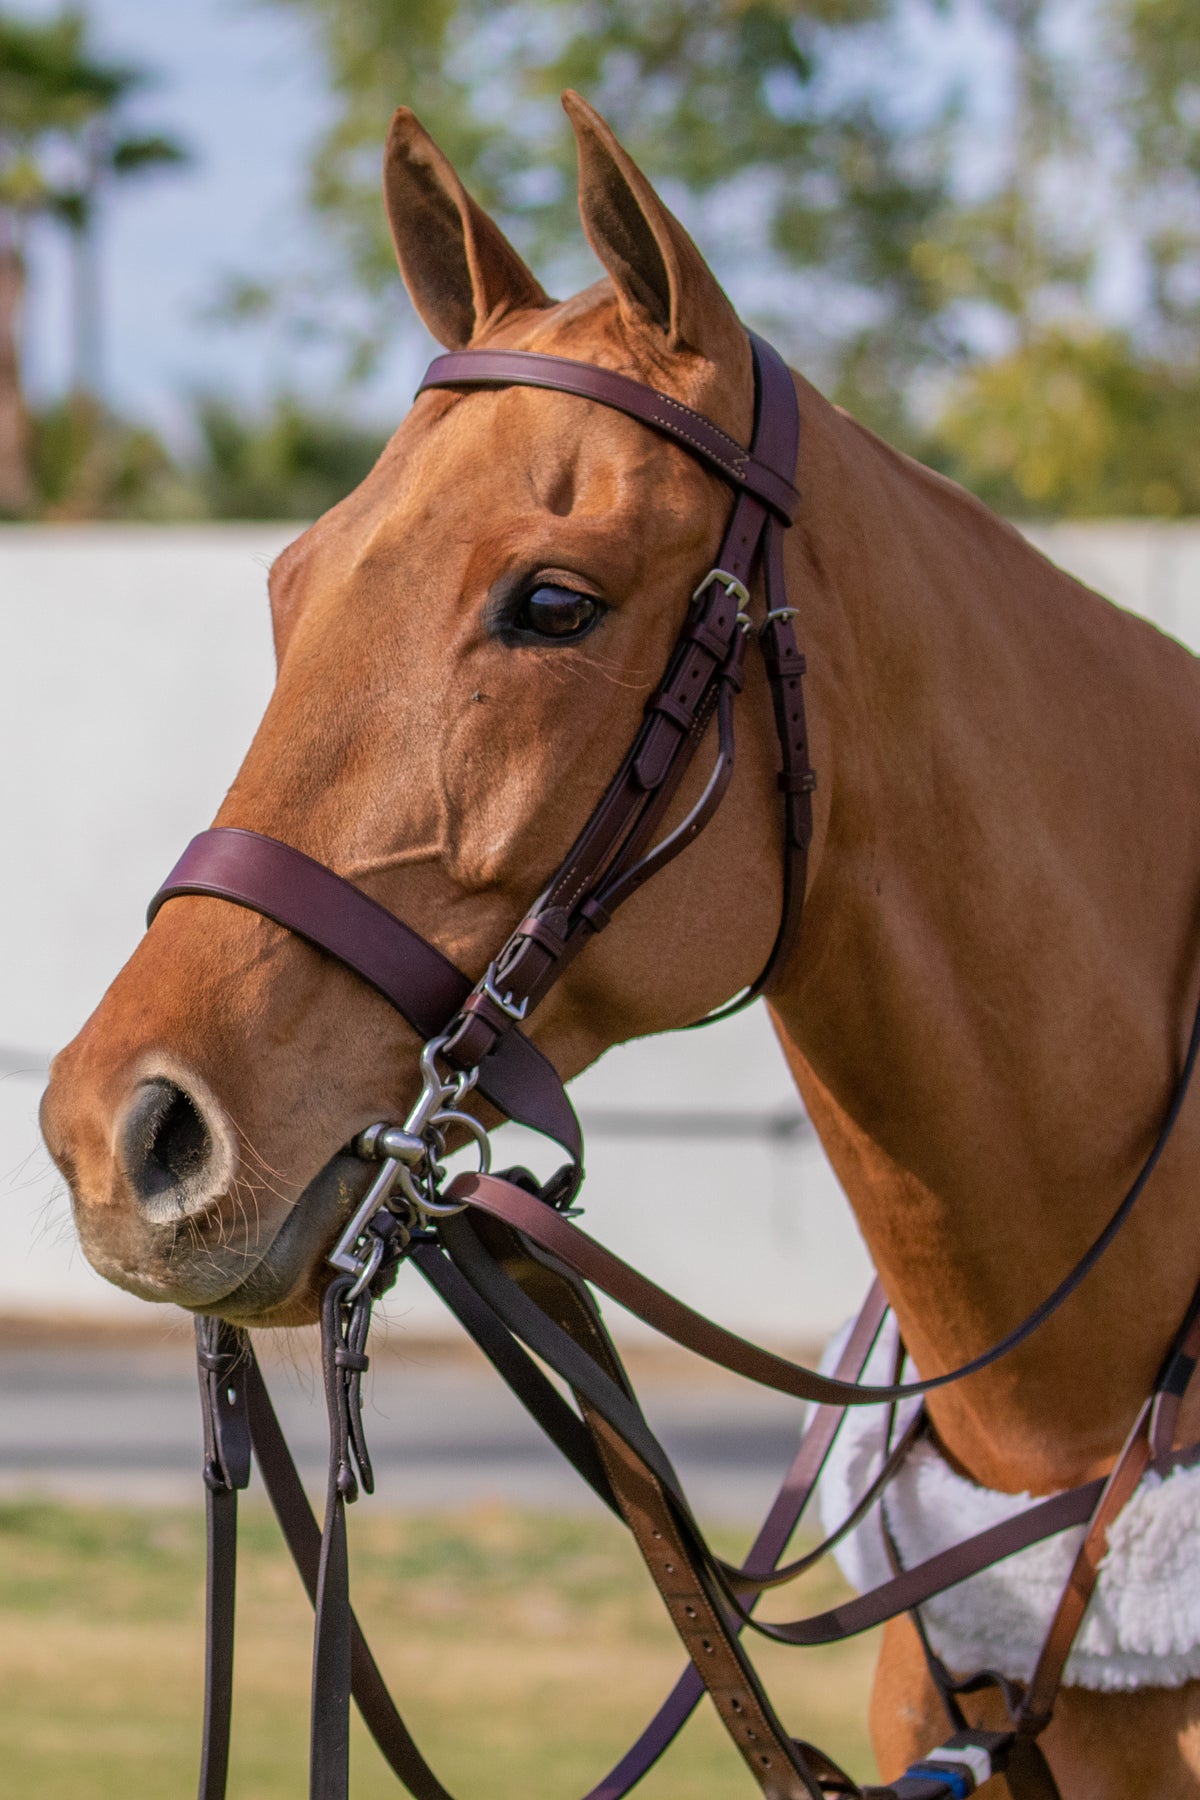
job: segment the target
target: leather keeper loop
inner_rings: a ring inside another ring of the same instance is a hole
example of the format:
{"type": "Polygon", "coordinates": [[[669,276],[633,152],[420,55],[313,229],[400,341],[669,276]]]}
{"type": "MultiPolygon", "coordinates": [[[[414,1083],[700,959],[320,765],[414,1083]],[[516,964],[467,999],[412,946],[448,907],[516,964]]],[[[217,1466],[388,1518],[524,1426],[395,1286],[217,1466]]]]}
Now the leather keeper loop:
{"type": "Polygon", "coordinates": [[[659,787],[669,771],[682,729],[673,721],[660,714],[652,722],[644,745],[634,764],[633,773],[639,785],[647,792],[659,787]]]}
{"type": "Polygon", "coordinates": [[[691,727],[694,716],[694,709],[685,705],[666,689],[658,689],[647,703],[646,711],[662,714],[676,724],[686,733],[691,727]]]}
{"type": "Polygon", "coordinates": [[[777,774],[777,785],[781,792],[790,795],[806,795],[814,792],[817,785],[816,772],[810,768],[798,771],[784,769],[777,774]]]}
{"type": "Polygon", "coordinates": [[[334,1358],[335,1364],[338,1368],[358,1373],[365,1373],[369,1368],[369,1356],[364,1352],[355,1351],[343,1345],[339,1345],[334,1352],[334,1358]]]}
{"type": "Polygon", "coordinates": [[[720,679],[736,693],[741,692],[744,682],[745,660],[747,638],[745,634],[739,631],[731,645],[724,664],[720,672],[720,679]]]}
{"type": "Polygon", "coordinates": [[[593,932],[599,932],[611,924],[611,915],[597,898],[589,896],[580,905],[578,909],[579,916],[584,920],[593,932]]]}
{"type": "Polygon", "coordinates": [[[536,944],[552,960],[557,961],[565,949],[567,920],[562,908],[552,908],[545,914],[531,913],[522,920],[513,934],[514,939],[523,939],[536,944]]]}
{"type": "Polygon", "coordinates": [[[464,1003],[462,1010],[464,1018],[476,1019],[487,1025],[495,1036],[502,1036],[512,1022],[509,1015],[487,994],[478,990],[473,992],[464,1003]]]}
{"type": "Polygon", "coordinates": [[[470,1069],[479,1065],[495,1046],[499,1034],[488,1020],[480,1016],[477,1010],[469,1006],[472,995],[464,1005],[460,1019],[443,1048],[445,1059],[452,1067],[470,1069]]]}
{"type": "Polygon", "coordinates": [[[717,661],[723,660],[728,651],[730,639],[728,628],[723,632],[708,618],[701,616],[694,623],[687,627],[682,634],[684,641],[692,643],[706,651],[717,661]]]}

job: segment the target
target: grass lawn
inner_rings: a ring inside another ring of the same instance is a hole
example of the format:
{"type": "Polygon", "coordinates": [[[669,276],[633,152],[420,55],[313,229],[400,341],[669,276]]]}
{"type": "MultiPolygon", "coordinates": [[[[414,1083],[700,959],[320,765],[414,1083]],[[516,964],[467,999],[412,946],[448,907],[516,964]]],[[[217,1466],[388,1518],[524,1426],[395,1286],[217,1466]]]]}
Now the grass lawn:
{"type": "MultiPolygon", "coordinates": [[[[636,1554],[616,1525],[487,1507],[440,1517],[373,1510],[368,1500],[351,1513],[356,1604],[405,1717],[444,1781],[463,1800],[576,1800],[630,1743],[679,1671],[681,1656],[636,1554]]],[[[200,1511],[163,1513],[30,1502],[0,1504],[0,1789],[62,1800],[170,1800],[195,1792],[201,1691],[203,1523],[200,1511]]],[[[237,1684],[230,1800],[297,1800],[306,1792],[307,1704],[311,1615],[268,1514],[248,1505],[242,1536],[237,1684]]],[[[786,1651],[762,1643],[760,1667],[785,1721],[867,1779],[872,1770],[865,1730],[866,1698],[876,1643],[869,1637],[823,1652],[786,1651]]],[[[705,1708],[640,1790],[649,1800],[738,1800],[756,1790],[705,1708]]],[[[401,1792],[356,1719],[352,1773],[354,1800],[382,1800],[401,1792]]],[[[844,1591],[836,1575],[819,1572],[774,1610],[780,1617],[829,1605],[844,1591]]],[[[726,1533],[719,1545],[728,1554],[746,1547],[726,1533]]]]}

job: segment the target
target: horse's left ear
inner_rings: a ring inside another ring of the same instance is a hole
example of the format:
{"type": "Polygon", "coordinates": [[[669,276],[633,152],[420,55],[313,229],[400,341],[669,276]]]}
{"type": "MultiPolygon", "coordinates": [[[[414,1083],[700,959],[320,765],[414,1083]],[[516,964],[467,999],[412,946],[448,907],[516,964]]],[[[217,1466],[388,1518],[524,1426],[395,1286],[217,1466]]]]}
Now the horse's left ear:
{"type": "Polygon", "coordinates": [[[399,109],[393,119],[385,154],[384,189],[387,212],[401,273],[417,311],[430,331],[448,350],[463,349],[485,328],[511,312],[550,304],[539,282],[493,220],[468,194],[453,167],[408,107],[399,109]]]}
{"type": "Polygon", "coordinates": [[[749,359],[746,335],[731,304],[687,232],[662,201],[600,115],[575,92],[567,90],[562,101],[575,132],[578,148],[580,213],[588,240],[611,277],[627,328],[659,338],[668,350],[698,353],[721,368],[739,370],[749,359]]]}

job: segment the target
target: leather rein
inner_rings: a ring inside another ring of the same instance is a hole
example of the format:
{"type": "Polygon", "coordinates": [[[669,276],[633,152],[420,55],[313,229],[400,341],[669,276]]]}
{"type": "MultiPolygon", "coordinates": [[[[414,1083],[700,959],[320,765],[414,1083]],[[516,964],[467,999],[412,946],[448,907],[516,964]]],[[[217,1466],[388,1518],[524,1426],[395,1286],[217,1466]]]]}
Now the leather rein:
{"type": "Polygon", "coordinates": [[[1058,1791],[1038,1744],[1096,1579],[1110,1526],[1144,1474],[1200,1457],[1200,1445],[1176,1451],[1173,1432],[1200,1353],[1200,1294],[1192,1304],[1111,1475],[1052,1497],[825,1614],[767,1626],[753,1616],[758,1596],[807,1570],[870,1512],[928,1421],[923,1411],[897,1433],[896,1404],[982,1370],[1023,1343],[1078,1287],[1120,1230],[1150,1178],[1182,1110],[1200,1046],[1200,1013],[1154,1146],[1102,1233],[1049,1297],[999,1343],[961,1368],[918,1382],[874,1386],[859,1379],[888,1311],[877,1282],[831,1377],[749,1344],[692,1311],[580,1232],[568,1214],[582,1177],[582,1134],[559,1077],[521,1028],[571,961],[633,892],[691,843],[719,806],[734,769],[734,703],[752,635],[764,654],[779,744],[784,846],[782,921],[765,967],[748,990],[710,1018],[721,1018],[758,998],[795,948],[805,892],[815,779],[809,759],[800,655],[784,587],[783,534],[793,518],[800,418],[792,375],[769,344],[749,333],[755,372],[755,427],[749,452],[703,416],[647,386],[597,366],[529,352],[476,350],[437,357],[419,390],[536,385],[618,409],[678,444],[731,486],[735,498],[715,565],[700,583],[630,749],[560,867],[475,985],[429,943],[341,876],[289,846],[254,832],[219,827],[196,838],[153,901],[149,917],[175,895],[210,895],[257,911],[341,961],[386,997],[422,1037],[422,1092],[403,1125],[374,1125],[354,1145],[379,1170],[338,1237],[322,1308],[322,1354],[331,1437],[324,1527],[314,1518],[279,1427],[248,1335],[217,1319],[197,1319],[209,1543],[205,1723],[199,1800],[224,1800],[232,1692],[237,1500],[254,1456],[315,1611],[310,1800],[347,1800],[351,1694],[389,1765],[416,1800],[450,1800],[397,1713],[350,1606],[344,1507],[374,1483],[360,1413],[371,1305],[410,1260],[579,1474],[631,1531],[690,1658],[687,1670],[637,1742],[585,1800],[620,1800],[659,1758],[706,1692],[767,1800],[960,1800],[1002,1770],[1016,1800],[1057,1800],[1058,1791]],[[591,1291],[594,1286],[689,1351],[814,1406],[798,1450],[744,1567],[727,1565],[709,1547],[666,1453],[646,1422],[591,1291]],[[945,1742],[890,1786],[862,1787],[780,1723],[741,1641],[747,1629],[796,1646],[837,1642],[907,1611],[913,1615],[951,1728],[945,1742]],[[918,1608],[936,1594],[1018,1550],[1071,1526],[1085,1526],[1083,1542],[1033,1679],[1022,1687],[988,1671],[956,1680],[930,1648],[918,1608]],[[884,1465],[851,1514],[823,1545],[787,1565],[782,1561],[849,1406],[890,1408],[884,1465]],[[464,1104],[473,1087],[503,1113],[559,1142],[570,1161],[541,1187],[524,1169],[491,1175],[487,1135],[464,1104]],[[714,717],[718,749],[707,784],[685,819],[657,843],[656,834],[714,717]],[[970,1728],[960,1699],[988,1686],[1000,1690],[1011,1720],[1005,1732],[970,1728]],[[481,1169],[444,1185],[447,1137],[457,1132],[476,1141],[481,1169]],[[747,609],[760,576],[766,617],[756,630],[747,609]],[[539,1366],[552,1368],[575,1398],[572,1408],[539,1366]]]}

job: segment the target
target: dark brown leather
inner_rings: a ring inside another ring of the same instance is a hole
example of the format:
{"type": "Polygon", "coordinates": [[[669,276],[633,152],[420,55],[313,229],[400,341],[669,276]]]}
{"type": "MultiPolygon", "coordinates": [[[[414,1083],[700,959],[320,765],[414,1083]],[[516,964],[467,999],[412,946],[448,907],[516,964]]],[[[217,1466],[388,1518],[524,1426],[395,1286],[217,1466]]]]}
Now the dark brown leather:
{"type": "MultiPolygon", "coordinates": [[[[797,1451],[769,1513],[753,1543],[747,1561],[754,1568],[773,1567],[783,1555],[801,1519],[847,1410],[820,1406],[809,1421],[797,1451]]],[[[676,1737],[706,1690],[694,1663],[689,1663],[669,1697],[632,1747],[586,1800],[621,1800],[676,1737]]],[[[874,1282],[835,1367],[839,1378],[850,1380],[860,1375],[888,1308],[879,1282],[874,1282]]],[[[754,1595],[744,1596],[752,1606],[754,1595]]]]}
{"type": "MultiPolygon", "coordinates": [[[[600,1454],[623,1515],[675,1627],[730,1736],[768,1800],[821,1800],[819,1787],[805,1769],[770,1704],[702,1564],[696,1559],[669,1492],[630,1438],[611,1423],[584,1388],[575,1387],[576,1400],[600,1454]]],[[[492,1252],[510,1279],[608,1378],[609,1383],[635,1406],[633,1392],[619,1357],[584,1284],[544,1259],[532,1258],[515,1232],[490,1232],[492,1252]]]]}
{"type": "MultiPolygon", "coordinates": [[[[744,650],[735,598],[715,582],[693,602],[662,682],[649,699],[640,731],[610,785],[544,893],[495,958],[496,982],[509,1004],[502,1008],[482,982],[469,997],[446,1054],[461,1067],[473,1067],[511,1028],[515,1014],[527,1018],[578,951],[642,882],[688,845],[718,802],[732,768],[732,694],[741,687],[744,650]],[[652,852],[648,846],[717,709],[721,719],[719,762],[713,784],[688,821],[652,852]]],[[[769,677],[782,690],[773,701],[781,751],[784,800],[784,901],[780,929],[766,964],[750,990],[715,1017],[747,1004],[758,995],[795,942],[804,898],[814,776],[809,768],[799,656],[784,589],[781,535],[789,516],[775,511],[745,484],[735,502],[714,566],[748,588],[761,567],[769,619],[765,627],[769,677]]],[[[601,368],[522,353],[464,352],[438,362],[452,366],[456,387],[524,379],[552,387],[566,370],[572,391],[622,408],[655,424],[661,395],[601,368]]],[[[756,377],[756,414],[752,462],[773,468],[789,485],[798,454],[799,416],[793,379],[782,359],[764,341],[750,334],[756,377]]]]}
{"type": "Polygon", "coordinates": [[[791,479],[794,462],[785,470],[758,444],[749,452],[707,418],[677,400],[641,382],[600,366],[557,356],[513,350],[467,350],[438,356],[429,366],[417,394],[436,388],[519,385],[540,387],[580,396],[623,412],[678,443],[694,457],[708,464],[728,483],[753,495],[790,524],[799,500],[791,479]]]}
{"type": "Polygon", "coordinates": [[[1183,1400],[1195,1378],[1200,1357],[1200,1294],[1198,1294],[1183,1323],[1156,1385],[1149,1429],[1151,1452],[1156,1459],[1169,1455],[1173,1447],[1183,1400]]]}
{"type": "Polygon", "coordinates": [[[238,1494],[249,1481],[251,1441],[244,1402],[245,1347],[240,1333],[227,1323],[211,1318],[195,1319],[196,1354],[202,1405],[206,1515],[206,1625],[205,1684],[199,1800],[224,1800],[230,1745],[236,1581],[238,1494]]]}
{"type": "MultiPolygon", "coordinates": [[[[249,1350],[244,1384],[255,1456],[273,1509],[309,1599],[316,1606],[321,1546],[321,1533],[278,1422],[256,1359],[249,1350]]],[[[453,1800],[425,1762],[392,1701],[386,1685],[353,1612],[350,1617],[352,1691],[363,1718],[390,1767],[416,1800],[453,1800]]]]}
{"type": "MultiPolygon", "coordinates": [[[[735,1595],[743,1571],[727,1570],[727,1599],[737,1616],[773,1641],[801,1645],[829,1644],[871,1628],[917,1606],[997,1560],[1072,1525],[1087,1523],[1105,1485],[1100,1479],[1033,1505],[1028,1511],[934,1557],[870,1593],[812,1617],[779,1625],[766,1625],[749,1617],[735,1595]]],[[[629,1443],[670,1493],[675,1507],[687,1516],[687,1505],[672,1470],[638,1412],[610,1390],[591,1382],[571,1347],[565,1353],[555,1322],[535,1308],[476,1236],[468,1211],[440,1221],[440,1234],[467,1277],[508,1326],[544,1361],[606,1416],[608,1423],[629,1443]]],[[[554,1256],[554,1260],[572,1268],[570,1259],[554,1256]]],[[[713,1570],[720,1574],[722,1566],[714,1559],[713,1570]]],[[[537,1243],[532,1233],[522,1233],[530,1242],[537,1243]]]]}
{"type": "Polygon", "coordinates": [[[1101,1565],[1112,1526],[1137,1489],[1148,1468],[1173,1461],[1174,1435],[1183,1401],[1194,1378],[1200,1353],[1200,1294],[1198,1290],[1161,1371],[1153,1394],[1145,1403],[1108,1478],[1073,1565],[1032,1678],[1021,1702],[1017,1720],[1023,1732],[1035,1736],[1049,1723],[1070,1653],[1099,1579],[1101,1565]]]}
{"type": "Polygon", "coordinates": [[[1048,1296],[1002,1340],[961,1367],[920,1381],[882,1386],[848,1386],[746,1342],[678,1301],[557,1214],[496,1176],[468,1175],[457,1178],[448,1189],[449,1197],[513,1225],[665,1336],[739,1375],[802,1399],[840,1405],[861,1405],[915,1398],[979,1372],[1008,1355],[1031,1336],[1075,1292],[1117,1236],[1147,1184],[1170,1137],[1190,1087],[1200,1049],[1200,1007],[1198,1003],[1185,1059],[1156,1140],[1123,1198],[1091,1246],[1048,1296]]]}
{"type": "MultiPolygon", "coordinates": [[[[296,849],[258,833],[236,828],[214,828],[195,837],[149,906],[148,924],[170,898],[187,895],[211,896],[257,911],[344,963],[385,997],[427,1041],[450,1025],[471,988],[470,981],[442,953],[347,880],[296,849]]],[[[513,1030],[479,1074],[479,1090],[506,1115],[556,1140],[577,1163],[583,1150],[578,1122],[553,1065],[521,1032],[513,1030]]]]}
{"type": "Polygon", "coordinates": [[[1136,1490],[1152,1460],[1148,1428],[1152,1402],[1147,1400],[1105,1485],[1093,1513],[1020,1708],[1019,1724],[1034,1736],[1048,1725],[1068,1658],[1098,1580],[1110,1528],[1136,1490]]]}

